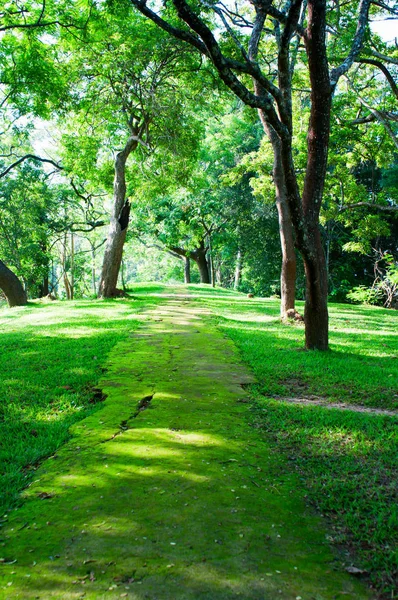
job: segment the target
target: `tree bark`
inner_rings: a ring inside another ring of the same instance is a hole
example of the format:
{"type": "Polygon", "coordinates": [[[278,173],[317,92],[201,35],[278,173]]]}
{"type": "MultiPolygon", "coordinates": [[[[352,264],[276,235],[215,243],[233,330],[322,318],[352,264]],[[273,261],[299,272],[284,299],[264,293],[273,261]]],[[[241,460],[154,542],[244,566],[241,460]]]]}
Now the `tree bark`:
{"type": "Polygon", "coordinates": [[[65,290],[66,297],[67,301],[72,299],[71,294],[71,287],[69,279],[67,273],[66,269],[67,251],[67,234],[65,231],[62,247],[62,252],[61,261],[63,272],[63,278],[65,290]]]}
{"type": "Polygon", "coordinates": [[[115,170],[113,192],[113,206],[110,224],[104,256],[99,287],[99,297],[111,298],[116,296],[117,282],[123,254],[123,249],[126,237],[129,220],[130,210],[130,205],[128,199],[126,199],[126,182],[125,173],[127,160],[131,152],[136,148],[138,143],[136,137],[130,137],[122,151],[116,155],[115,164],[115,170]]]}
{"type": "Polygon", "coordinates": [[[45,297],[49,295],[49,276],[47,271],[46,275],[44,275],[41,286],[40,287],[40,295],[41,297],[45,297]]]}
{"type": "Polygon", "coordinates": [[[327,307],[328,289],[328,282],[326,262],[322,244],[318,223],[312,229],[310,236],[312,239],[311,244],[315,251],[305,256],[304,261],[304,265],[306,277],[306,298],[304,315],[306,348],[309,349],[328,350],[328,311],[327,307]]]}
{"type": "Polygon", "coordinates": [[[70,271],[71,275],[70,282],[70,299],[72,300],[74,299],[75,291],[75,267],[74,263],[75,257],[75,248],[74,235],[72,231],[71,234],[71,254],[70,271]]]}
{"type": "Polygon", "coordinates": [[[306,299],[304,319],[305,325],[306,349],[328,350],[328,278],[325,257],[320,233],[319,216],[322,201],[327,165],[330,128],[330,119],[332,96],[332,88],[329,73],[326,49],[326,8],[323,0],[309,0],[308,21],[306,44],[311,85],[311,109],[307,140],[308,154],[306,175],[303,188],[302,203],[306,228],[306,234],[302,243],[302,250],[306,275],[306,299]]]}
{"type": "Polygon", "coordinates": [[[183,258],[184,262],[184,283],[186,284],[190,284],[191,282],[190,260],[191,259],[187,256],[184,256],[183,258]]]}
{"type": "MultiPolygon", "coordinates": [[[[273,149],[274,160],[273,169],[273,176],[276,193],[276,204],[278,215],[280,240],[282,257],[281,274],[280,282],[281,286],[281,299],[280,312],[282,320],[287,318],[287,312],[292,309],[295,310],[295,296],[296,274],[297,269],[293,226],[288,203],[287,192],[284,175],[281,148],[281,141],[272,126],[267,122],[267,118],[263,111],[259,108],[258,112],[265,132],[269,139],[273,149]]],[[[258,84],[255,82],[255,89],[257,93],[261,93],[258,84]]]]}
{"type": "Polygon", "coordinates": [[[190,257],[195,261],[198,267],[200,276],[200,282],[204,284],[210,284],[210,275],[208,262],[206,256],[207,249],[205,246],[204,241],[201,241],[199,248],[198,248],[190,253],[190,257]]]}
{"type": "Polygon", "coordinates": [[[215,273],[213,256],[211,239],[211,235],[209,233],[208,236],[208,265],[210,277],[210,282],[213,288],[215,287],[215,273]]]}
{"type": "Polygon", "coordinates": [[[21,283],[16,275],[0,260],[0,288],[4,293],[10,307],[23,306],[27,304],[27,295],[21,283]]]}
{"type": "Polygon", "coordinates": [[[94,243],[89,242],[91,247],[91,260],[92,258],[91,275],[92,281],[93,293],[96,297],[97,294],[96,283],[96,269],[95,260],[96,256],[95,251],[95,247],[94,243]]]}
{"type": "Polygon", "coordinates": [[[243,258],[241,250],[239,249],[237,253],[237,254],[234,279],[234,290],[238,290],[240,282],[241,276],[242,262],[243,258]]]}

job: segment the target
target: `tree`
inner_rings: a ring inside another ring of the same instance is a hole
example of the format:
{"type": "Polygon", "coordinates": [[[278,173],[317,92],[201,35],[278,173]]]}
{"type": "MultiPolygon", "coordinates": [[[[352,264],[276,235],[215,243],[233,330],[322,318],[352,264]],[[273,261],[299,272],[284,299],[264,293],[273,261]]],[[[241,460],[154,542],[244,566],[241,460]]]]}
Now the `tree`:
{"type": "MultiPolygon", "coordinates": [[[[69,114],[69,132],[63,136],[65,164],[69,171],[89,180],[91,189],[98,185],[106,189],[110,188],[110,156],[113,163],[113,195],[110,224],[99,286],[99,296],[111,297],[115,294],[130,217],[131,194],[134,194],[147,174],[143,174],[144,163],[152,164],[156,169],[160,164],[155,155],[163,152],[163,160],[167,163],[166,153],[173,155],[179,151],[183,161],[196,141],[194,136],[188,141],[188,123],[183,113],[186,102],[178,84],[179,73],[183,73],[190,55],[182,54],[179,45],[154,27],[142,28],[142,17],[132,14],[130,21],[116,11],[107,13],[94,10],[84,43],[77,42],[72,38],[70,42],[73,58],[69,63],[74,77],[74,89],[79,92],[72,97],[73,125],[69,114]],[[81,148],[80,156],[76,156],[76,145],[81,148]],[[135,43],[125,44],[126,39],[133,39],[135,43]]],[[[195,118],[191,124],[193,134],[196,130],[195,118]]],[[[180,177],[184,176],[184,168],[180,168],[180,177]]]]}
{"type": "Polygon", "coordinates": [[[349,27],[345,26],[345,35],[338,49],[340,57],[344,51],[345,58],[330,69],[327,55],[328,7],[326,0],[309,0],[305,23],[303,19],[305,4],[302,0],[287,3],[282,10],[276,2],[257,0],[251,9],[248,3],[242,2],[233,10],[221,4],[191,6],[184,0],[172,0],[176,15],[185,28],[174,26],[175,21],[150,9],[144,0],[131,0],[138,10],[170,34],[192,46],[213,63],[221,79],[245,104],[259,110],[270,133],[276,135],[287,200],[295,233],[295,242],[303,258],[306,276],[306,299],[305,314],[306,348],[328,350],[327,273],[319,226],[319,217],[326,174],[330,126],[330,114],[333,94],[341,77],[347,73],[359,56],[364,43],[371,0],[360,0],[355,17],[350,3],[348,14],[349,27]],[[301,192],[296,171],[292,144],[293,124],[292,102],[294,69],[300,42],[304,42],[311,99],[305,177],[301,192]],[[251,28],[251,36],[245,36],[241,27],[251,28]],[[254,82],[254,92],[247,83],[247,76],[254,82]],[[277,63],[277,75],[271,68],[277,63]],[[222,35],[214,34],[222,28],[222,35]],[[261,52],[266,55],[261,63],[261,52]]]}
{"type": "Polygon", "coordinates": [[[27,298],[26,293],[21,283],[15,274],[0,260],[0,288],[4,293],[10,307],[23,306],[27,304],[27,298]]]}

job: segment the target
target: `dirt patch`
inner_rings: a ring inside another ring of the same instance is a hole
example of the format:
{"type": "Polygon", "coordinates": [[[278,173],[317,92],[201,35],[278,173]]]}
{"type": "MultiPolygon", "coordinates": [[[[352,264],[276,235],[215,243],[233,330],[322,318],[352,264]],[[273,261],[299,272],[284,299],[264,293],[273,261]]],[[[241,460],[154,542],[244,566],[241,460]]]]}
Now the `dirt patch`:
{"type": "Polygon", "coordinates": [[[292,396],[299,396],[304,393],[309,389],[309,384],[301,379],[299,376],[292,375],[291,377],[285,378],[280,380],[279,383],[285,387],[286,387],[289,392],[292,396]]]}
{"type": "Polygon", "coordinates": [[[107,393],[106,395],[100,388],[95,387],[91,389],[91,397],[89,401],[90,404],[96,404],[105,401],[107,397],[107,393]]]}
{"type": "Polygon", "coordinates": [[[348,404],[343,402],[330,402],[325,398],[310,395],[305,397],[280,397],[282,396],[273,397],[275,400],[297,404],[319,406],[330,409],[349,410],[355,412],[380,415],[393,416],[398,416],[398,411],[381,409],[368,407],[361,405],[348,404]]]}

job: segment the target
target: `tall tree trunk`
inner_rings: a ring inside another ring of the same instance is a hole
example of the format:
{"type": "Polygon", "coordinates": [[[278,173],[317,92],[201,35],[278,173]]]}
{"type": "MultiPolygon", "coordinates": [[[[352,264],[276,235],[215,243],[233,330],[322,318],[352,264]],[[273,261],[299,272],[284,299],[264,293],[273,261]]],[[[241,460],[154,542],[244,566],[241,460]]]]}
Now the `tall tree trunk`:
{"type": "Polygon", "coordinates": [[[295,296],[296,274],[297,269],[293,226],[288,203],[287,192],[284,175],[281,151],[281,142],[274,129],[268,124],[263,112],[258,110],[265,131],[272,145],[274,157],[273,174],[274,182],[276,190],[276,204],[278,215],[280,240],[282,256],[281,275],[281,304],[280,308],[281,318],[286,319],[288,310],[295,309],[295,296]]]}
{"type": "Polygon", "coordinates": [[[240,282],[242,265],[243,258],[241,250],[239,249],[237,253],[236,264],[235,268],[234,281],[234,290],[238,290],[240,282]]]}
{"type": "Polygon", "coordinates": [[[75,250],[74,235],[72,231],[71,233],[71,269],[70,290],[70,299],[72,300],[74,299],[75,277],[74,261],[75,257],[75,250]]]}
{"type": "Polygon", "coordinates": [[[210,284],[210,278],[209,267],[208,262],[206,257],[207,249],[205,248],[204,241],[200,241],[200,247],[190,253],[190,257],[195,261],[198,267],[200,276],[200,282],[206,284],[210,284]]]}
{"type": "Polygon", "coordinates": [[[190,260],[191,259],[187,256],[184,256],[183,258],[184,262],[184,283],[186,284],[190,284],[191,282],[190,260]]]}
{"type": "Polygon", "coordinates": [[[306,348],[324,350],[328,349],[328,311],[327,307],[328,289],[328,281],[325,255],[323,250],[319,225],[315,224],[312,228],[310,235],[312,239],[311,244],[315,251],[307,254],[304,258],[304,265],[306,277],[306,298],[304,318],[305,324],[305,330],[306,348]]]}
{"type": "Polygon", "coordinates": [[[122,151],[116,155],[115,164],[115,170],[113,192],[113,206],[110,224],[104,256],[99,287],[99,297],[110,298],[116,295],[117,282],[120,269],[129,220],[130,210],[130,205],[128,199],[126,199],[126,183],[125,172],[127,160],[130,154],[137,146],[137,141],[136,136],[130,137],[122,151]]]}
{"type": "Polygon", "coordinates": [[[27,295],[21,283],[16,275],[0,260],[0,288],[4,293],[10,307],[19,306],[23,306],[27,304],[27,295]]]}
{"type": "Polygon", "coordinates": [[[92,280],[93,294],[97,296],[96,281],[96,269],[95,260],[96,256],[95,251],[95,246],[94,244],[90,242],[91,248],[92,268],[92,280]]]}
{"type": "Polygon", "coordinates": [[[208,260],[208,264],[210,275],[210,281],[213,288],[215,287],[215,272],[213,256],[211,240],[211,236],[209,233],[208,238],[208,254],[209,258],[208,260]]]}
{"type": "Polygon", "coordinates": [[[327,167],[332,93],[326,49],[326,4],[320,0],[309,0],[306,46],[311,84],[311,109],[307,140],[308,154],[307,167],[303,190],[302,201],[306,231],[304,238],[303,256],[306,275],[306,301],[304,318],[305,324],[306,349],[328,350],[328,278],[325,257],[320,233],[319,216],[322,200],[327,167]]]}

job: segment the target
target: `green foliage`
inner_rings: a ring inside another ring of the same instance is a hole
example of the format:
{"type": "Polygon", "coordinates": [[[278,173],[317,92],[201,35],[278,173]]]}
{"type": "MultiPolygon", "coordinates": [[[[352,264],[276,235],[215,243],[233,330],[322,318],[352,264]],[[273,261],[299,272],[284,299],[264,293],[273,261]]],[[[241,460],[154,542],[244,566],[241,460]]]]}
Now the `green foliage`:
{"type": "Polygon", "coordinates": [[[398,263],[390,253],[381,253],[375,262],[375,279],[371,287],[359,286],[355,288],[347,294],[347,299],[357,302],[374,305],[383,305],[389,308],[398,308],[398,263]]]}
{"type": "Polygon", "coordinates": [[[351,291],[347,293],[347,299],[360,303],[372,305],[377,305],[381,304],[382,296],[381,291],[377,288],[371,287],[367,288],[363,285],[354,287],[351,291]]]}

